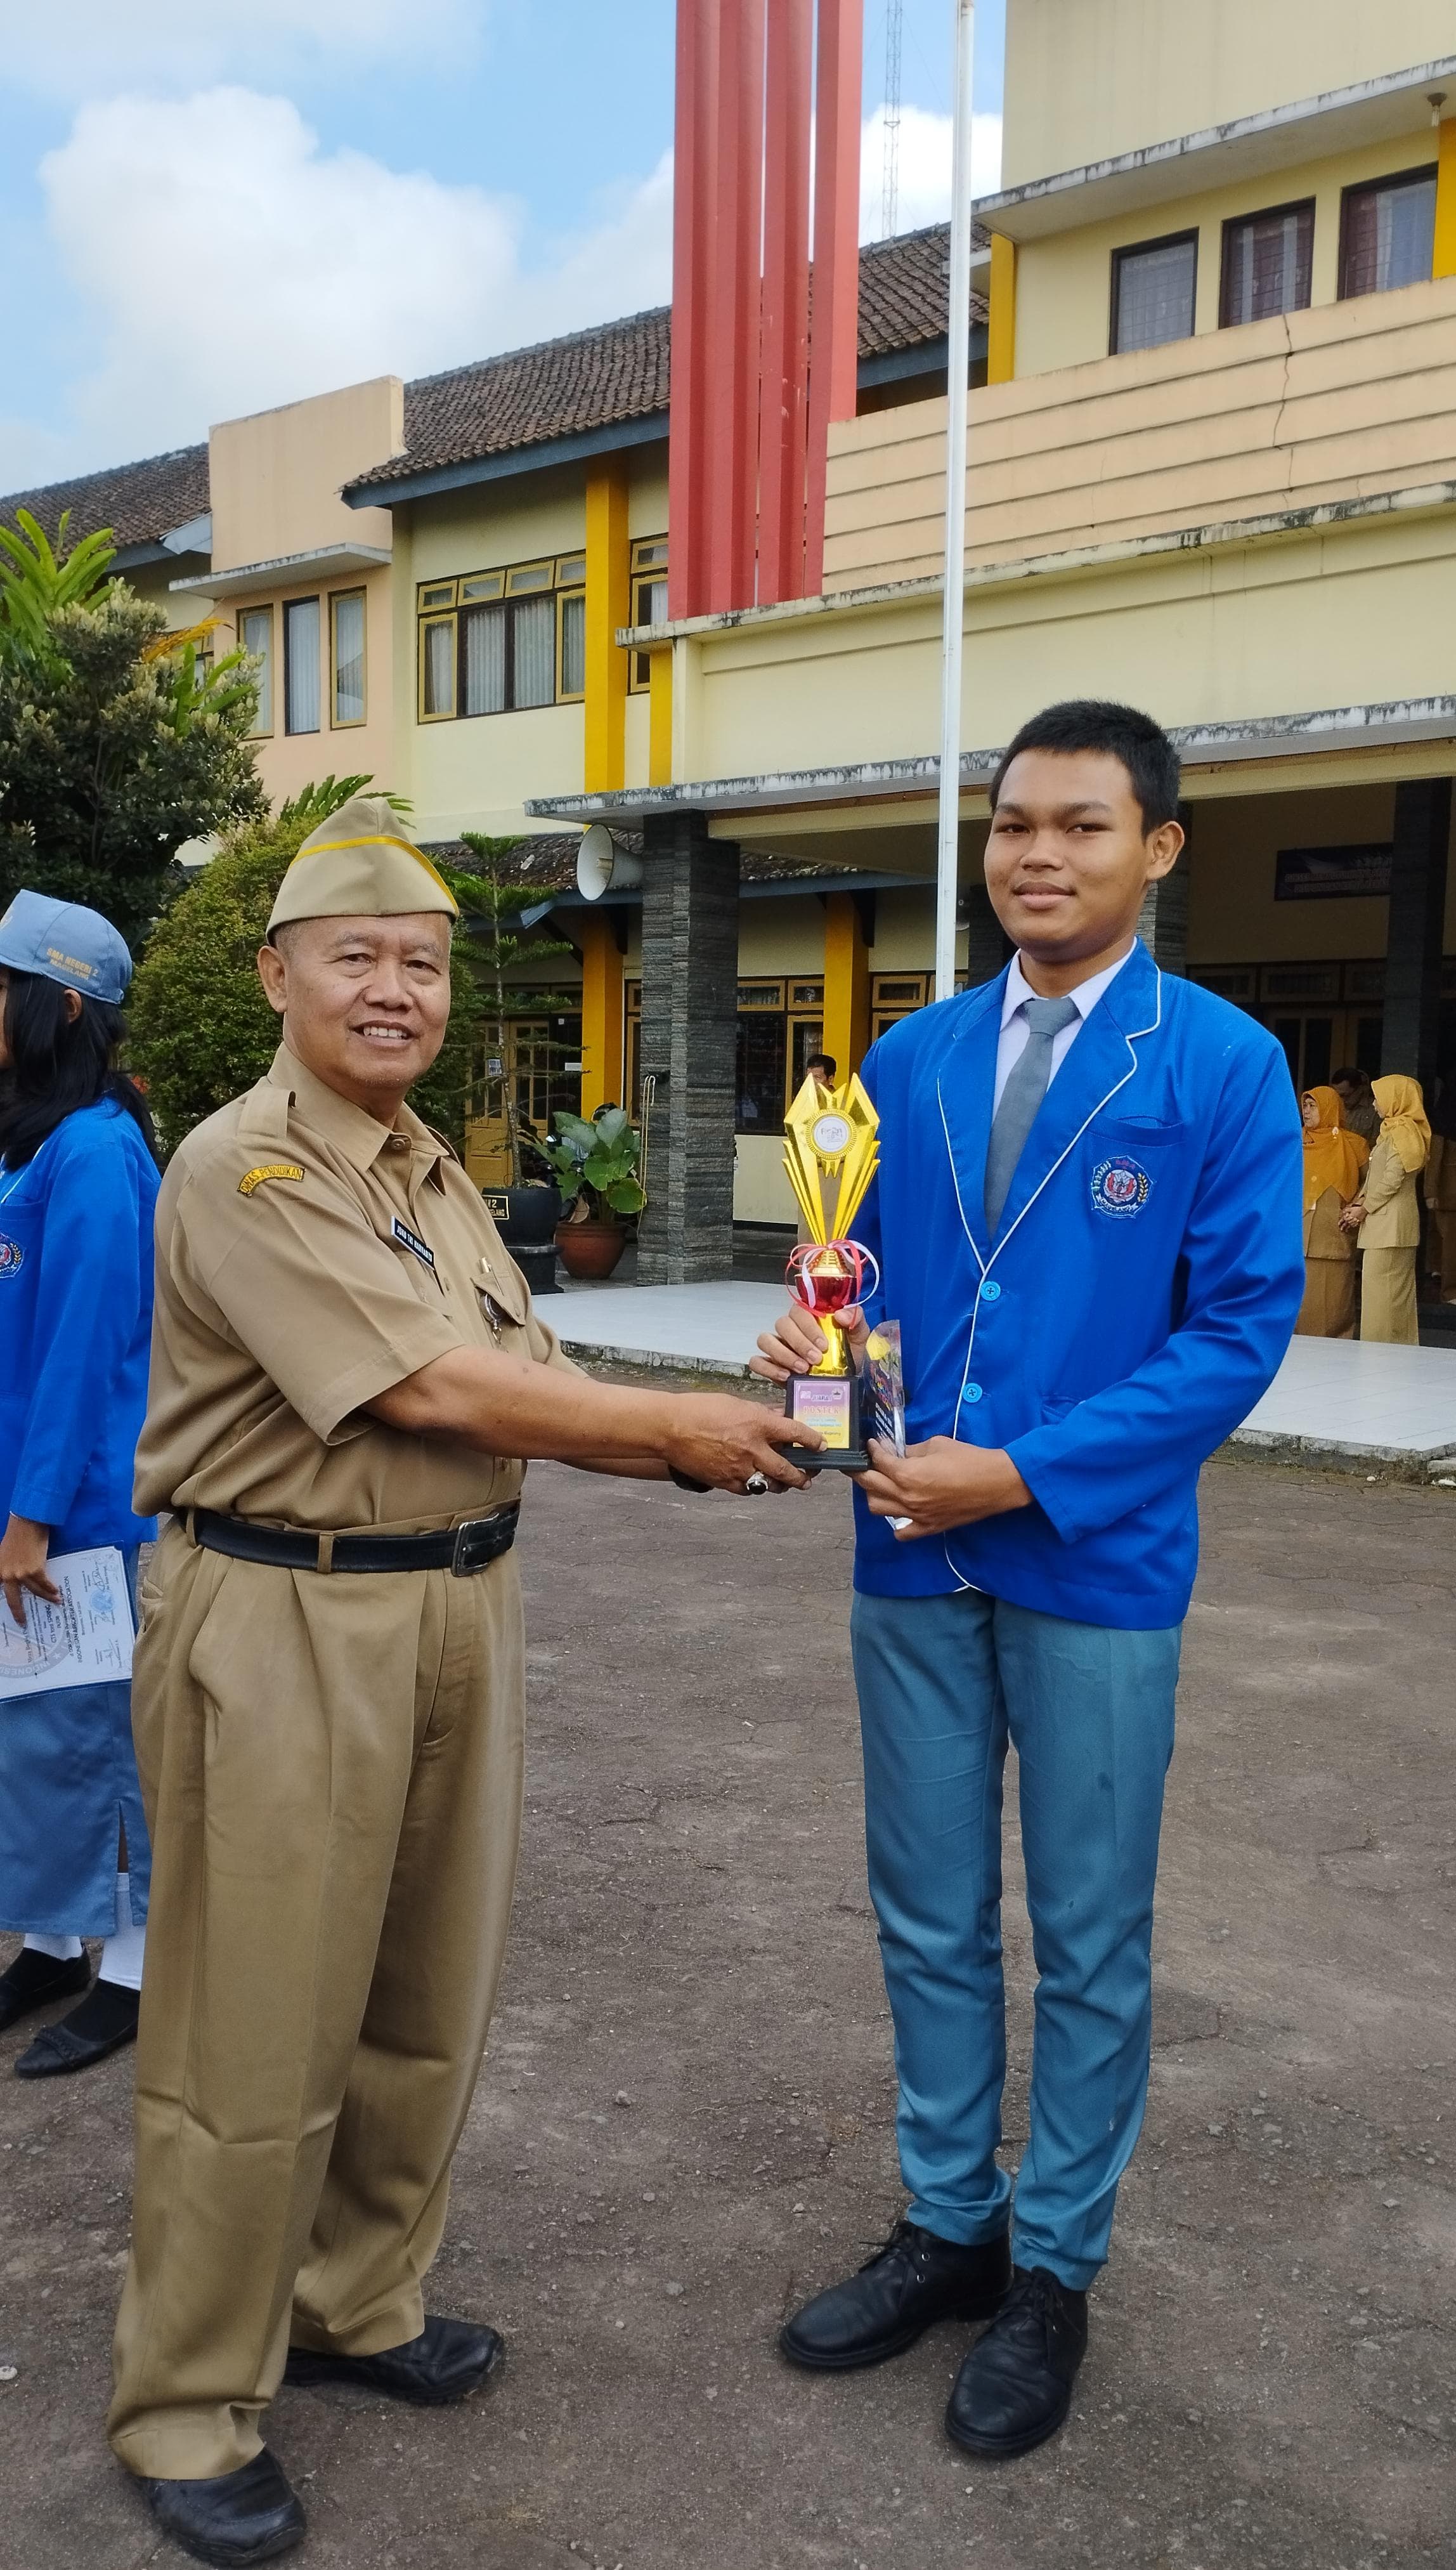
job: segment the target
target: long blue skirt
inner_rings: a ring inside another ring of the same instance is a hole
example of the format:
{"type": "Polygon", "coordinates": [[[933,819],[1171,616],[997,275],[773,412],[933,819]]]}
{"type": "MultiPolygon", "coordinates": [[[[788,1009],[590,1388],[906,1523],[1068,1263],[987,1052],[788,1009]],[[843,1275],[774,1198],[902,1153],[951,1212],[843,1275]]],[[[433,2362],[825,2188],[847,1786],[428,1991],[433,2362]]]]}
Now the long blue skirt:
{"type": "MultiPolygon", "coordinates": [[[[119,1834],[125,1829],[133,1920],[140,1924],[147,1918],[151,1853],[132,1740],[130,1683],[116,1682],[56,1691],[31,1698],[0,1699],[0,1930],[102,1938],[115,1931],[119,1834]]],[[[135,1555],[128,1554],[128,1574],[135,1577],[135,1555]]]]}

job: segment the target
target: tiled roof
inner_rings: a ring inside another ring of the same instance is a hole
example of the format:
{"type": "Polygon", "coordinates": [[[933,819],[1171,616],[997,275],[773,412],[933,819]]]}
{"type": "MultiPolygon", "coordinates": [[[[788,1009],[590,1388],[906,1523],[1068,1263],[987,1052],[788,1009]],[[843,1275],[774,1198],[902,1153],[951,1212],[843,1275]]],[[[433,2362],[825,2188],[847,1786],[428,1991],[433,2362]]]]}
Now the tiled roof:
{"type": "MultiPolygon", "coordinates": [[[[351,491],[387,485],[424,472],[667,412],[671,310],[663,306],[409,384],[405,394],[405,452],[371,469],[348,486],[351,491]]],[[[858,351],[863,358],[896,352],[941,338],[946,330],[948,225],[940,224],[861,247],[858,351]]],[[[972,294],[972,318],[984,319],[984,299],[972,294]]]]}
{"type": "MultiPolygon", "coordinates": [[[[664,306],[411,382],[405,389],[405,451],[357,478],[350,490],[390,484],[426,471],[667,412],[671,310],[664,306]]],[[[62,511],[70,508],[72,539],[109,526],[120,548],[156,541],[208,508],[207,447],[201,444],[0,499],[0,522],[13,523],[17,508],[28,507],[51,536],[62,511]]],[[[884,356],[934,341],[946,332],[948,225],[939,224],[860,248],[859,356],[884,356]]],[[[972,293],[972,319],[984,320],[984,297],[972,293]]]]}
{"type": "Polygon", "coordinates": [[[69,535],[72,542],[103,527],[112,530],[119,549],[153,541],[208,511],[208,451],[205,443],[179,449],[129,465],[115,467],[0,499],[0,521],[13,526],[18,509],[27,508],[52,540],[62,512],[71,511],[69,535]]]}
{"type": "MultiPolygon", "coordinates": [[[[499,853],[494,863],[502,885],[535,887],[543,895],[575,890],[575,870],[581,844],[580,832],[546,832],[525,836],[499,853]]],[[[809,888],[826,876],[837,878],[843,874],[842,864],[829,860],[810,861],[746,847],[740,853],[740,880],[746,884],[769,882],[802,882],[809,888]]],[[[489,864],[458,840],[425,843],[431,856],[465,873],[484,874],[489,864]]],[[[621,850],[640,856],[644,845],[642,833],[614,826],[612,836],[621,850]]]]}

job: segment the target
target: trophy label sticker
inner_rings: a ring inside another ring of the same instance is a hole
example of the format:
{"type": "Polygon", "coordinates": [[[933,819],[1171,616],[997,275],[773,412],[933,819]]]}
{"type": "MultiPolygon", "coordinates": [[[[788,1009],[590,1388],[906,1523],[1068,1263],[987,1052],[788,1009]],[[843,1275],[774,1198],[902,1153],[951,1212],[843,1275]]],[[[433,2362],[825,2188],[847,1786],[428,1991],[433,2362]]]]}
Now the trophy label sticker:
{"type": "Polygon", "coordinates": [[[1095,1168],[1091,1181],[1092,1202],[1096,1210],[1111,1217],[1129,1217],[1137,1214],[1147,1202],[1152,1186],[1152,1180],[1147,1170],[1136,1160],[1119,1154],[1104,1160],[1095,1168]]]}
{"type": "Polygon", "coordinates": [[[795,1379],[793,1417],[801,1424],[812,1427],[820,1432],[828,1449],[846,1451],[850,1448],[851,1407],[851,1379],[846,1377],[800,1377],[795,1379]]]}

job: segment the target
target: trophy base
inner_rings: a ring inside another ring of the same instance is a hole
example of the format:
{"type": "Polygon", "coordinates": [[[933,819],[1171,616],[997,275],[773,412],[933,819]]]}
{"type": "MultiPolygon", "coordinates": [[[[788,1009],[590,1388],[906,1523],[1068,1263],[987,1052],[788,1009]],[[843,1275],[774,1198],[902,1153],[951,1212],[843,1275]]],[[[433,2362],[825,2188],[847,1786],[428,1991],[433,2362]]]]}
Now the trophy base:
{"type": "Polygon", "coordinates": [[[785,1416],[820,1432],[826,1441],[822,1450],[790,1449],[783,1450],[800,1468],[811,1475],[826,1470],[863,1473],[872,1465],[862,1432],[859,1378],[853,1375],[811,1375],[792,1378],[786,1389],[785,1416]]]}

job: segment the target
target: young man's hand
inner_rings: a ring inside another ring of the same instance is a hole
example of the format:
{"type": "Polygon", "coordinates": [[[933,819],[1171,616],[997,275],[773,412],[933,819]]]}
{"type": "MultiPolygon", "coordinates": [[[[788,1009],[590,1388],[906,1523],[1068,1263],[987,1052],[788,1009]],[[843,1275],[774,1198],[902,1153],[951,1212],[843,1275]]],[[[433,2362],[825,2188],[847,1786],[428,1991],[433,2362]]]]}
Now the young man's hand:
{"type": "Polygon", "coordinates": [[[900,1541],[940,1532],[1031,1503],[1031,1495],[1007,1454],[937,1437],[910,1448],[902,1458],[880,1441],[871,1439],[872,1470],[854,1477],[867,1497],[872,1514],[910,1520],[895,1530],[900,1541]]]}
{"type": "MultiPolygon", "coordinates": [[[[806,1308],[796,1303],[776,1322],[772,1330],[759,1336],[749,1371],[763,1378],[783,1385],[793,1376],[807,1375],[824,1354],[827,1341],[819,1323],[806,1308]]],[[[837,1326],[844,1330],[855,1365],[863,1363],[870,1328],[856,1305],[835,1316],[837,1326]]]]}

